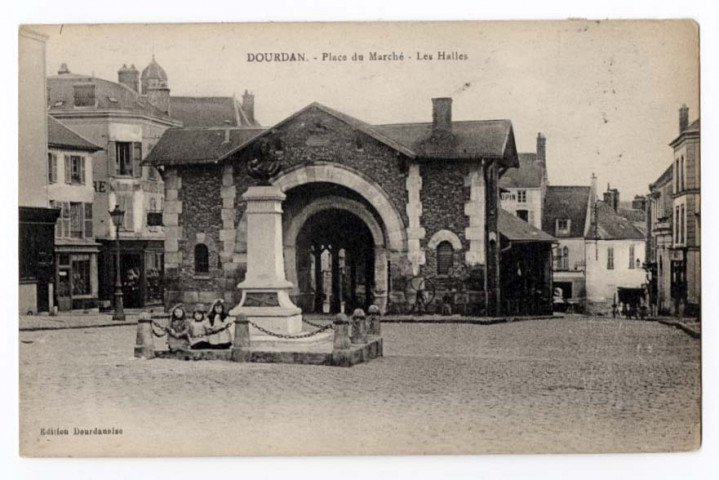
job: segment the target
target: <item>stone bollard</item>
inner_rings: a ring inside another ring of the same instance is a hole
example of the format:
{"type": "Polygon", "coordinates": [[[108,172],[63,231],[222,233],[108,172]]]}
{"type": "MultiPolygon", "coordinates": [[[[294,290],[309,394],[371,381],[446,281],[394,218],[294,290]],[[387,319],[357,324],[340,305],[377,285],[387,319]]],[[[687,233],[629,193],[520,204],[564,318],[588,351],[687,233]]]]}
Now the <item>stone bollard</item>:
{"type": "Polygon", "coordinates": [[[351,344],[367,344],[367,325],[365,313],[363,310],[358,308],[354,310],[352,317],[351,344]]]}
{"type": "Polygon", "coordinates": [[[346,350],[350,349],[351,345],[349,333],[349,320],[345,314],[339,313],[334,320],[334,333],[333,350],[346,350]]]}
{"type": "Polygon", "coordinates": [[[371,305],[368,309],[368,314],[369,318],[368,325],[368,335],[381,336],[381,313],[380,308],[376,305],[371,305]]]}
{"type": "Polygon", "coordinates": [[[235,362],[249,362],[251,359],[250,343],[249,322],[245,314],[240,314],[236,316],[235,323],[235,333],[233,345],[231,351],[231,360],[235,362]]]}
{"type": "Polygon", "coordinates": [[[143,358],[150,359],[155,357],[155,351],[151,317],[149,313],[145,312],[141,312],[138,321],[136,343],[134,351],[134,356],[137,358],[143,358]]]}

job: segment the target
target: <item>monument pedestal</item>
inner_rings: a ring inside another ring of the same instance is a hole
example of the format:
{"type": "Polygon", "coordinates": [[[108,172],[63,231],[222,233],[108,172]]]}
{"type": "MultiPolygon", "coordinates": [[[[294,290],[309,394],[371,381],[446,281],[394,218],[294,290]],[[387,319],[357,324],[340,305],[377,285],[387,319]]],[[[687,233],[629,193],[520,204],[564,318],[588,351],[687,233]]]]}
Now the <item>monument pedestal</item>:
{"type": "MultiPolygon", "coordinates": [[[[250,321],[271,332],[282,334],[298,334],[302,328],[301,309],[293,304],[288,294],[293,285],[285,279],[282,237],[282,202],[286,197],[279,187],[269,186],[249,187],[243,198],[247,202],[248,237],[247,242],[247,268],[246,279],[238,285],[242,292],[241,302],[229,313],[232,315],[245,314],[250,321]]],[[[250,334],[265,334],[250,324],[250,334]]]]}

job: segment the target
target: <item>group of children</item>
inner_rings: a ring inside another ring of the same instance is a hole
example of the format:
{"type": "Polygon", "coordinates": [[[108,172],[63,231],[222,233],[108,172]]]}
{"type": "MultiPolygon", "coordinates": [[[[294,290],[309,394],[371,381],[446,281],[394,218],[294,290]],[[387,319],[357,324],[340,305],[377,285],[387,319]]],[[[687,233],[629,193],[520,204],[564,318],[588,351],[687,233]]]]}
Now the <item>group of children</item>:
{"type": "Polygon", "coordinates": [[[216,300],[207,315],[203,304],[197,304],[191,320],[187,320],[185,310],[181,304],[176,306],[172,310],[170,324],[166,329],[170,351],[174,351],[191,349],[195,350],[204,349],[229,349],[233,343],[230,331],[231,325],[234,321],[229,318],[223,300],[216,300]]]}

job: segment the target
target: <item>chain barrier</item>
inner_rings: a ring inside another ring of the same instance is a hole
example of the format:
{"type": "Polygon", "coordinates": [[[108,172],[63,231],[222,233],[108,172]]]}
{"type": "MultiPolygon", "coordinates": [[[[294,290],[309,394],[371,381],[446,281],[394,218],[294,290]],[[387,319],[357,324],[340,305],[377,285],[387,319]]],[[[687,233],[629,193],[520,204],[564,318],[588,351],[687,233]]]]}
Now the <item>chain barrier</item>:
{"type": "MultiPolygon", "coordinates": [[[[156,337],[161,338],[168,334],[171,328],[160,324],[152,320],[153,333],[156,337]],[[155,329],[156,328],[162,329],[163,333],[158,334],[155,329]]],[[[230,327],[234,325],[235,321],[231,321],[219,329],[213,330],[207,333],[198,335],[192,335],[188,333],[187,336],[190,338],[199,338],[219,333],[230,328],[230,327]]]]}
{"type": "Polygon", "coordinates": [[[268,335],[280,338],[289,339],[296,339],[307,338],[316,335],[332,328],[334,326],[331,324],[321,327],[315,331],[297,335],[281,334],[265,329],[262,327],[251,321],[248,321],[251,325],[260,331],[268,335]]]}
{"type": "Polygon", "coordinates": [[[333,324],[331,320],[328,325],[323,325],[312,322],[308,320],[303,317],[302,320],[305,323],[313,327],[318,328],[325,328],[328,326],[331,328],[333,328],[333,324]]]}

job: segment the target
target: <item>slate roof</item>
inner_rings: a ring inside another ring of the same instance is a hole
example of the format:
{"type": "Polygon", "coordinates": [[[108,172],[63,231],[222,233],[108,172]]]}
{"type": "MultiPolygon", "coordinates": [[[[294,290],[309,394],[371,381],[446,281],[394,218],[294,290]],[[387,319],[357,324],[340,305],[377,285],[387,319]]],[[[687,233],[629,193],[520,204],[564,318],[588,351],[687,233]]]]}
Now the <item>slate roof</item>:
{"type": "Polygon", "coordinates": [[[540,165],[536,162],[536,153],[518,153],[519,167],[508,169],[500,179],[499,184],[500,188],[540,188],[544,172],[540,165]]]}
{"type": "Polygon", "coordinates": [[[666,170],[658,177],[658,179],[649,186],[650,190],[663,186],[672,181],[673,177],[673,167],[674,167],[673,163],[670,163],[666,170]]]}
{"type": "Polygon", "coordinates": [[[673,146],[679,143],[682,138],[689,134],[700,133],[700,119],[698,118],[693,122],[682,132],[668,145],[673,146]]]}
{"type": "Polygon", "coordinates": [[[498,227],[500,234],[512,242],[518,243],[535,242],[541,242],[556,243],[557,241],[554,237],[540,230],[505,210],[500,208],[498,218],[498,227]]]}
{"type": "Polygon", "coordinates": [[[152,105],[137,92],[126,86],[121,84],[85,75],[69,73],[47,77],[48,97],[48,110],[50,114],[100,110],[110,110],[131,112],[165,119],[169,119],[168,115],[152,105]],[[95,87],[95,93],[96,103],[95,107],[74,107],[74,85],[93,83],[95,87]]]}
{"type": "MultiPolygon", "coordinates": [[[[507,120],[500,120],[461,122],[452,122],[454,141],[444,150],[433,150],[430,156],[425,148],[432,134],[431,123],[402,124],[374,126],[338,111],[317,103],[313,103],[268,129],[247,129],[254,134],[248,135],[244,142],[229,149],[221,149],[219,156],[211,161],[220,161],[238,152],[248,146],[252,141],[281,127],[310,109],[318,109],[346,123],[352,128],[369,136],[410,158],[452,160],[478,158],[498,158],[504,166],[518,165],[511,122],[507,120]]],[[[209,157],[219,152],[211,144],[206,148],[196,142],[206,139],[212,142],[209,136],[203,136],[192,129],[184,129],[177,131],[167,130],[152,152],[157,153],[149,157],[151,163],[158,165],[186,164],[193,163],[195,158],[201,156],[198,162],[210,161],[209,157]],[[193,154],[182,153],[186,150],[192,150],[198,152],[193,154]],[[177,145],[171,146],[162,145],[171,141],[177,145]]]]}
{"type": "Polygon", "coordinates": [[[514,146],[514,138],[511,120],[484,120],[482,121],[452,121],[452,133],[454,137],[454,142],[442,142],[438,145],[433,145],[431,140],[432,134],[432,123],[413,123],[377,125],[373,128],[415,152],[417,157],[432,159],[463,159],[492,158],[501,159],[509,157],[505,166],[519,166],[516,152],[506,150],[514,146]]]}
{"type": "Polygon", "coordinates": [[[586,222],[590,191],[590,186],[548,186],[545,198],[544,211],[542,217],[542,230],[553,235],[555,231],[556,219],[570,219],[570,232],[568,237],[583,237],[586,222]]]}
{"type": "Polygon", "coordinates": [[[48,147],[53,148],[93,152],[103,150],[103,148],[84,138],[56,119],[48,114],[48,147]]]}
{"type": "MultiPolygon", "coordinates": [[[[634,225],[632,221],[616,212],[610,205],[602,201],[598,201],[596,206],[597,224],[597,235],[600,240],[615,240],[630,239],[643,240],[646,236],[634,225]]],[[[590,227],[587,237],[594,238],[594,233],[590,227]]]]}
{"type": "Polygon", "coordinates": [[[170,114],[173,119],[180,120],[184,127],[259,127],[259,123],[250,121],[239,102],[234,97],[198,97],[170,96],[170,114]]]}
{"type": "Polygon", "coordinates": [[[165,131],[159,141],[145,159],[143,164],[162,165],[195,164],[215,163],[226,154],[264,131],[263,129],[232,128],[208,128],[204,129],[198,128],[194,129],[188,128],[172,128],[165,131]],[[229,131],[229,141],[226,141],[226,131],[229,131]]]}

